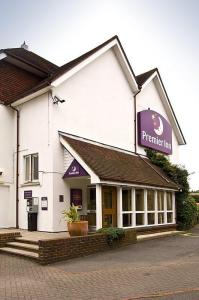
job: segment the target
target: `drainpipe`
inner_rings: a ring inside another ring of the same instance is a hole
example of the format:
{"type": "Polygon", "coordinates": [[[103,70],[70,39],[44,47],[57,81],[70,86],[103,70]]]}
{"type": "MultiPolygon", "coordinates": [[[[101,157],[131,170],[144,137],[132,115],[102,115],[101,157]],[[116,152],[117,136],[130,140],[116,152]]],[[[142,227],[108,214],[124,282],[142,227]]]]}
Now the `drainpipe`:
{"type": "Polygon", "coordinates": [[[136,100],[136,96],[141,92],[141,88],[134,96],[134,150],[136,154],[137,152],[137,113],[136,100]]]}
{"type": "Polygon", "coordinates": [[[18,230],[19,226],[19,194],[19,118],[20,118],[19,114],[19,110],[10,105],[11,108],[16,111],[17,121],[17,126],[16,130],[17,135],[16,146],[16,227],[18,230]]]}

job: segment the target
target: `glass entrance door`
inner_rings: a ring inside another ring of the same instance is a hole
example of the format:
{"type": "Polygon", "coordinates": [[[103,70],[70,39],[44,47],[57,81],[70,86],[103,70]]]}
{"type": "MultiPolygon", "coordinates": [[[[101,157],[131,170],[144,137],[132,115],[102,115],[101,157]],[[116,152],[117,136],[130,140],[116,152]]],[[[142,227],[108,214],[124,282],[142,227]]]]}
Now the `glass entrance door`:
{"type": "Polygon", "coordinates": [[[105,227],[116,227],[117,225],[117,192],[115,187],[102,187],[102,226],[105,227]]]}

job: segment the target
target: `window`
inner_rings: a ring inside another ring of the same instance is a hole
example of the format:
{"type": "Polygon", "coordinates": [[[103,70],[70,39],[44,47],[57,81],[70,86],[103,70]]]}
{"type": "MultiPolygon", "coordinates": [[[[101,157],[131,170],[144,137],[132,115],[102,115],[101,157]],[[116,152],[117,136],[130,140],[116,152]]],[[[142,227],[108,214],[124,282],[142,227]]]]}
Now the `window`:
{"type": "Polygon", "coordinates": [[[155,200],[154,191],[152,190],[147,190],[147,210],[150,211],[154,211],[155,209],[155,200]]]}
{"type": "Polygon", "coordinates": [[[148,213],[148,225],[151,225],[155,224],[155,213],[148,213]]]}
{"type": "Polygon", "coordinates": [[[122,212],[123,210],[122,221],[123,227],[132,227],[133,225],[133,213],[132,208],[131,189],[122,189],[122,212]]]}
{"type": "Polygon", "coordinates": [[[140,226],[144,225],[144,214],[142,213],[136,213],[136,226],[140,226]]]}
{"type": "Polygon", "coordinates": [[[96,189],[94,188],[89,188],[88,191],[88,196],[87,209],[90,210],[96,210],[96,189]]]}
{"type": "Polygon", "coordinates": [[[122,206],[121,219],[122,227],[128,228],[129,227],[134,227],[153,226],[171,224],[175,223],[175,199],[173,194],[171,191],[136,188],[122,188],[122,206]]]}
{"type": "Polygon", "coordinates": [[[140,189],[136,189],[136,195],[135,193],[136,201],[136,211],[144,211],[144,190],[140,189]]]}
{"type": "Polygon", "coordinates": [[[131,190],[129,189],[123,189],[122,192],[122,210],[125,211],[132,211],[131,198],[131,190]]]}
{"type": "Polygon", "coordinates": [[[38,154],[32,154],[24,157],[25,169],[25,182],[37,181],[39,179],[39,175],[38,162],[39,164],[38,158],[38,154]]]}
{"type": "Polygon", "coordinates": [[[172,196],[171,192],[167,192],[167,210],[170,211],[172,210],[172,196]]]}
{"type": "Polygon", "coordinates": [[[157,191],[157,195],[158,205],[158,211],[164,211],[164,191],[157,191]]]}
{"type": "Polygon", "coordinates": [[[124,213],[123,216],[123,227],[131,227],[132,225],[132,214],[128,213],[124,213]]]}

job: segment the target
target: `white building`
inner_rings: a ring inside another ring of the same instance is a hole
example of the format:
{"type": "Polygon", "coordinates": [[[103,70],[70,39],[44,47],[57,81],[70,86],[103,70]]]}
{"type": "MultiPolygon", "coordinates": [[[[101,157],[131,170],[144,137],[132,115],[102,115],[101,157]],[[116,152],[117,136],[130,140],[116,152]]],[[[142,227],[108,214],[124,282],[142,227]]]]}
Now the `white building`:
{"type": "Polygon", "coordinates": [[[88,219],[90,228],[99,228],[108,226],[135,227],[162,226],[175,223],[175,192],[179,188],[164,175],[157,167],[153,166],[145,156],[145,147],[154,148],[166,154],[172,162],[178,163],[179,146],[186,143],[157,68],[135,77],[135,75],[117,36],[115,36],[103,44],[65,65],[58,67],[26,49],[26,47],[0,50],[0,116],[1,120],[0,135],[1,142],[0,153],[0,227],[18,227],[22,229],[28,229],[27,197],[38,197],[38,205],[37,230],[53,232],[66,230],[66,225],[61,213],[65,207],[69,207],[71,201],[79,205],[82,218],[88,219]]]}

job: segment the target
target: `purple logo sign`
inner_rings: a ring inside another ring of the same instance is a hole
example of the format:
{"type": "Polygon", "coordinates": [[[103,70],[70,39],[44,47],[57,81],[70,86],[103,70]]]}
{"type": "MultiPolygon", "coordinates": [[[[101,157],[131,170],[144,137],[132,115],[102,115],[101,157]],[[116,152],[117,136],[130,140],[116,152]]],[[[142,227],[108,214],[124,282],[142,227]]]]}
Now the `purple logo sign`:
{"type": "Polygon", "coordinates": [[[88,174],[80,164],[74,159],[69,167],[65,173],[63,177],[64,178],[73,177],[84,176],[88,176],[88,174]]]}
{"type": "Polygon", "coordinates": [[[172,154],[172,130],[170,125],[166,119],[163,116],[156,112],[151,110],[145,110],[138,113],[138,141],[139,145],[154,149],[158,151],[162,152],[166,154],[172,154]]]}
{"type": "Polygon", "coordinates": [[[27,199],[32,198],[32,190],[28,190],[24,191],[24,199],[27,199]]]}

